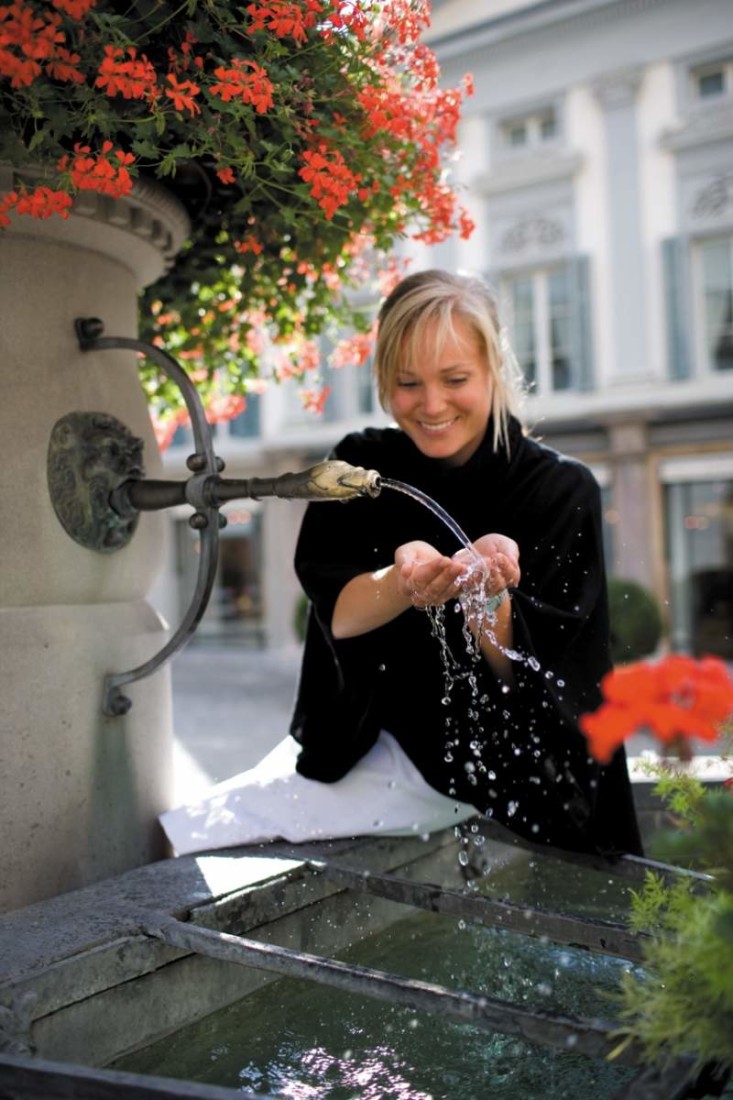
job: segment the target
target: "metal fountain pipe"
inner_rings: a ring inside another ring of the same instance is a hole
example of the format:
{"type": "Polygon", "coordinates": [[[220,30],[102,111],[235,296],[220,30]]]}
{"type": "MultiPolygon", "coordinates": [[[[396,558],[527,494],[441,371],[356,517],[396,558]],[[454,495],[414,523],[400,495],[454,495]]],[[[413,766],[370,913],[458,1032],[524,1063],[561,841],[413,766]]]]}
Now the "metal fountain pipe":
{"type": "Polygon", "coordinates": [[[154,511],[187,503],[198,506],[218,508],[225,503],[244,498],[257,500],[272,497],[291,500],[319,501],[336,500],[345,501],[361,496],[377,497],[383,487],[378,471],[355,467],[340,460],[328,460],[300,472],[285,473],[276,477],[255,477],[248,479],[230,479],[215,475],[196,475],[185,482],[138,478],[129,478],[110,494],[110,504],[119,514],[126,516],[133,512],[154,511]]]}

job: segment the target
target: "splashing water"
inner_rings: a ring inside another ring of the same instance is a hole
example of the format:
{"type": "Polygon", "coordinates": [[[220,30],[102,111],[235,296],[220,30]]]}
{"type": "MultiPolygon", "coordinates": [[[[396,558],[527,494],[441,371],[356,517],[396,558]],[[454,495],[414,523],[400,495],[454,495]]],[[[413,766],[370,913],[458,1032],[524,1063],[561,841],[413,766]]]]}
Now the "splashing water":
{"type": "MultiPolygon", "coordinates": [[[[478,660],[480,656],[480,641],[482,634],[511,661],[527,663],[536,671],[540,666],[534,657],[528,658],[514,649],[503,646],[497,639],[492,627],[495,621],[495,614],[486,615],[483,582],[487,576],[486,562],[476,550],[465,532],[443,507],[427,494],[413,486],[395,479],[382,478],[381,487],[403,493],[422,504],[435,514],[455,536],[462,545],[473,556],[473,561],[467,564],[466,571],[461,578],[463,585],[458,596],[458,602],[464,615],[463,633],[468,653],[478,660]],[[472,619],[481,624],[478,642],[471,633],[468,623],[472,619]]],[[[442,608],[425,608],[431,619],[433,632],[440,642],[447,676],[450,672],[445,658],[449,658],[454,669],[457,664],[447,648],[442,608]]]]}
{"type": "MultiPolygon", "coordinates": [[[[489,779],[495,778],[495,773],[489,770],[483,758],[487,735],[483,720],[487,696],[480,696],[477,667],[482,661],[481,642],[486,639],[510,660],[537,672],[542,669],[537,659],[500,643],[493,628],[496,621],[495,613],[486,613],[485,582],[488,578],[488,566],[459,525],[442,506],[425,493],[411,485],[392,479],[382,478],[382,487],[405,494],[425,506],[445,524],[469,555],[454,608],[456,612],[463,612],[461,630],[469,665],[456,658],[449,645],[446,629],[446,605],[428,606],[424,608],[430,623],[431,633],[438,643],[444,677],[444,692],[441,702],[446,709],[444,762],[449,766],[448,794],[457,796],[456,775],[460,773],[470,785],[477,786],[481,772],[489,779]],[[450,713],[455,690],[461,682],[468,686],[466,714],[469,723],[467,745],[461,745],[464,738],[450,713]],[[471,628],[471,622],[479,624],[475,634],[471,628]]],[[[463,837],[463,843],[481,846],[484,836],[463,837]]],[[[509,803],[507,815],[512,816],[518,808],[518,803],[509,803]]],[[[508,693],[509,685],[504,685],[501,690],[508,693]]]]}

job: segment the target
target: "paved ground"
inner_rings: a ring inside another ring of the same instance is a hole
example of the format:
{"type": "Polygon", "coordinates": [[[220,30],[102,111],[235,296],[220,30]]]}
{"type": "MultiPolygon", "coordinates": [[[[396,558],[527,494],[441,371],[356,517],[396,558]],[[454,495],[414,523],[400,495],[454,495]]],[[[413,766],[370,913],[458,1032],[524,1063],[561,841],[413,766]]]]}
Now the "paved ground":
{"type": "Polygon", "coordinates": [[[269,651],[239,646],[192,643],[172,660],[172,672],[176,750],[176,801],[185,801],[211,783],[223,780],[257,763],[287,732],[297,680],[300,658],[300,647],[269,651]]]}
{"type": "MultiPolygon", "coordinates": [[[[301,652],[299,647],[268,651],[239,646],[194,642],[172,660],[175,744],[175,803],[192,800],[212,783],[226,779],[254,765],[287,733],[296,686],[301,652]]],[[[649,736],[637,736],[628,745],[630,756],[636,757],[644,750],[656,747],[649,736]]],[[[719,770],[714,746],[700,744],[697,750],[705,759],[705,768],[719,770]]]]}

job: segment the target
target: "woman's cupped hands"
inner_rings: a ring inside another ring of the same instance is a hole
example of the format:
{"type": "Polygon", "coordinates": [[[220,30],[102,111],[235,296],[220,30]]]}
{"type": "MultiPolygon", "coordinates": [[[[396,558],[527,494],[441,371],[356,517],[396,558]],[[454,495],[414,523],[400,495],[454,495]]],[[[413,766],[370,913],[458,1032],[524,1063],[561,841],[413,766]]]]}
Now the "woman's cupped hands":
{"type": "Polygon", "coordinates": [[[508,587],[515,587],[520,582],[519,548],[516,542],[507,536],[495,533],[483,536],[467,547],[447,558],[427,542],[416,540],[401,545],[394,554],[398,573],[398,585],[403,595],[418,609],[441,605],[466,593],[473,593],[480,586],[486,599],[498,594],[508,587]]]}

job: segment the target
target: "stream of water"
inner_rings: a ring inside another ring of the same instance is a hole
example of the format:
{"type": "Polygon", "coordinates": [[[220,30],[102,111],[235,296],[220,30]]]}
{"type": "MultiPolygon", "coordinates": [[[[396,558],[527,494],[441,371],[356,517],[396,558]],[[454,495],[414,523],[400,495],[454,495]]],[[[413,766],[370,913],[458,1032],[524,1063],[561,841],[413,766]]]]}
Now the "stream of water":
{"type": "MultiPolygon", "coordinates": [[[[422,504],[436,515],[455,536],[460,545],[472,554],[473,562],[467,563],[455,609],[463,614],[462,633],[468,662],[455,656],[448,643],[445,605],[428,606],[423,609],[428,616],[432,632],[440,651],[444,677],[444,692],[441,703],[446,707],[444,761],[450,768],[455,765],[464,769],[469,783],[477,786],[479,773],[488,771],[482,757],[485,729],[482,723],[482,714],[488,698],[480,695],[477,668],[482,659],[481,642],[484,637],[510,660],[540,667],[535,659],[525,657],[519,652],[500,643],[494,630],[495,616],[485,614],[486,599],[484,585],[487,575],[487,563],[474,547],[466,533],[442,506],[427,494],[411,485],[397,480],[382,478],[382,487],[403,493],[422,504]],[[449,712],[454,691],[458,682],[467,682],[469,690],[466,715],[471,724],[470,755],[469,760],[455,761],[455,751],[459,748],[460,738],[455,736],[454,719],[449,712]],[[478,623],[478,635],[474,636],[470,626],[471,621],[478,623]]],[[[449,776],[449,794],[456,795],[455,779],[449,776]]]]}

